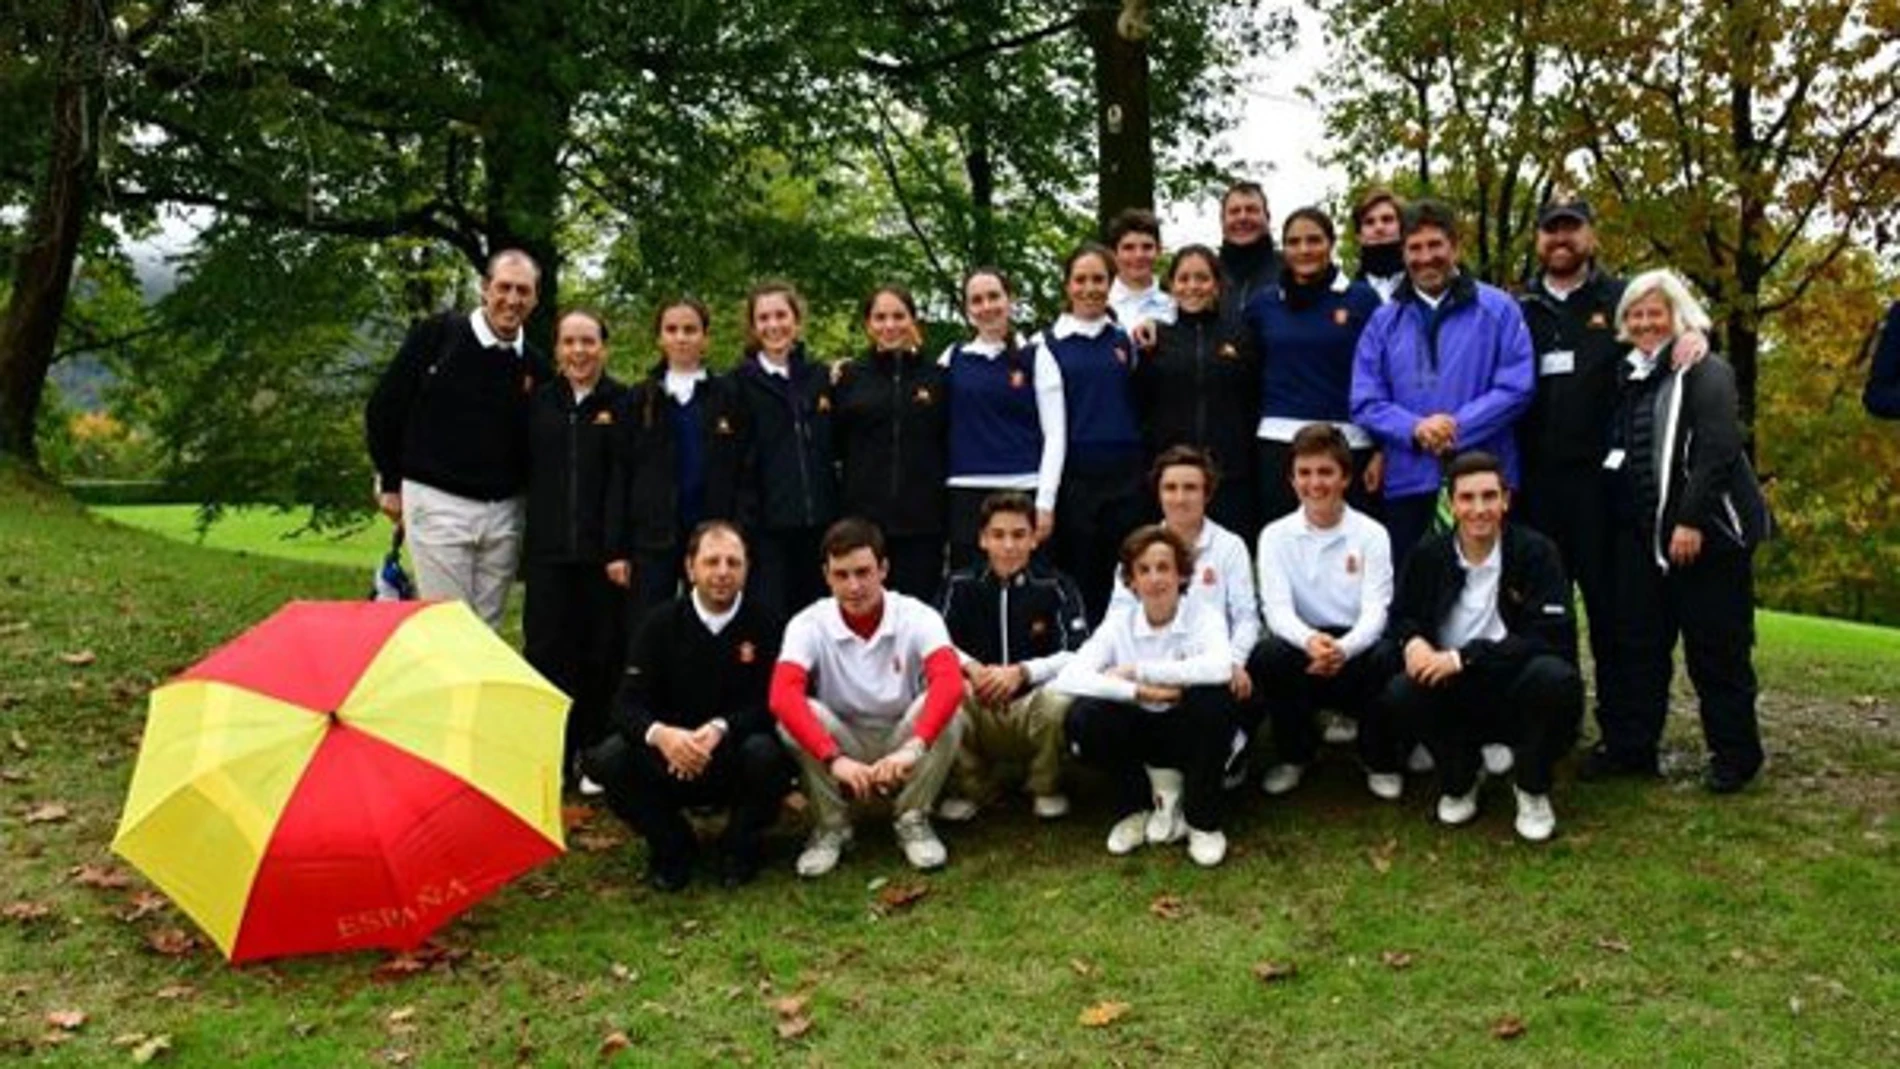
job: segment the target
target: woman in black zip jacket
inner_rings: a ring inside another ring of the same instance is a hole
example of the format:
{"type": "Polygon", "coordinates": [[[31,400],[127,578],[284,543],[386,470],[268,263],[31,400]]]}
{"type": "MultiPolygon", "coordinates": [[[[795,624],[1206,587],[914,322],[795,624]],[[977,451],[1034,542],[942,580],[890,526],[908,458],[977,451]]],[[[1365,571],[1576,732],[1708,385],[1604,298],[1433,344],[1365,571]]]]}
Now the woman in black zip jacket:
{"type": "Polygon", "coordinates": [[[524,619],[525,654],[532,666],[573,699],[564,744],[563,777],[575,777],[577,756],[608,733],[607,707],[620,670],[622,613],[618,591],[608,578],[605,534],[609,481],[625,387],[605,375],[608,330],[599,316],[586,310],[569,310],[557,321],[556,350],[561,375],[536,390],[529,403],[529,479],[523,571],[526,587],[524,619]]]}
{"type": "Polygon", "coordinates": [[[840,366],[833,391],[835,445],[841,468],[841,513],[871,520],[883,530],[888,550],[890,588],[933,603],[943,578],[945,549],[948,400],[944,369],[923,358],[913,296],[901,286],[885,285],[873,292],[860,311],[872,346],[865,356],[840,366]]]}
{"type": "Polygon", "coordinates": [[[629,626],[636,629],[649,611],[678,595],[686,535],[705,519],[737,520],[747,454],[748,425],[731,377],[711,375],[704,366],[711,322],[707,307],[695,298],[682,297],[660,308],[654,326],[663,360],[627,393],[608,523],[611,578],[631,590],[629,626]]]}
{"type": "Polygon", "coordinates": [[[1207,507],[1208,516],[1235,533],[1251,548],[1261,526],[1253,466],[1255,429],[1258,421],[1258,358],[1251,336],[1238,315],[1224,315],[1220,305],[1222,283],[1218,254],[1204,245],[1190,245],[1176,252],[1169,270],[1169,290],[1178,308],[1175,323],[1157,325],[1154,348],[1144,354],[1134,379],[1149,461],[1174,445],[1189,445],[1209,452],[1221,472],[1217,495],[1207,507]]]}
{"type": "Polygon", "coordinates": [[[829,370],[808,359],[800,336],[805,306],[794,288],[780,281],[756,285],[746,300],[747,350],[734,374],[743,410],[751,427],[749,476],[742,490],[741,515],[754,556],[746,592],[785,619],[824,595],[820,542],[824,529],[838,516],[832,437],[833,402],[829,370]]]}
{"type": "Polygon", "coordinates": [[[1625,701],[1601,711],[1602,739],[1582,770],[1591,779],[1613,774],[1656,775],[1657,753],[1669,704],[1674,645],[1680,635],[1688,673],[1698,698],[1709,759],[1703,781],[1712,792],[1729,793],[1745,787],[1764,763],[1756,710],[1757,680],[1753,665],[1752,550],[1771,530],[1766,504],[1746,457],[1733,370],[1713,355],[1686,367],[1673,369],[1669,351],[1685,330],[1710,330],[1710,319],[1677,275],[1660,269],[1630,280],[1616,310],[1621,339],[1630,342],[1605,461],[1615,538],[1613,556],[1616,645],[1625,701]]]}

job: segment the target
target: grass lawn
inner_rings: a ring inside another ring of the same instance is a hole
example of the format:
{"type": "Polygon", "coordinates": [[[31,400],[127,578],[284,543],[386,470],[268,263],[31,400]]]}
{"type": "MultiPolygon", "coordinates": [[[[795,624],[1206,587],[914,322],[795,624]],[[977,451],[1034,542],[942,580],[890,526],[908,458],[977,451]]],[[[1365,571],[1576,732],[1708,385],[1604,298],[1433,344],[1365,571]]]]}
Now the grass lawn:
{"type": "Polygon", "coordinates": [[[388,547],[389,525],[380,521],[343,534],[299,532],[305,518],[304,513],[284,513],[265,508],[235,509],[228,511],[199,538],[196,505],[119,505],[96,507],[93,512],[123,524],[196,545],[258,556],[345,566],[360,572],[367,590],[368,576],[388,547]]]}
{"type": "Polygon", "coordinates": [[[1430,786],[1415,781],[1397,807],[1373,802],[1345,754],[1330,754],[1293,799],[1269,804],[1251,789],[1239,800],[1227,866],[1204,873],[1176,850],[1109,859],[1101,790],[1082,790],[1070,821],[1040,826],[1018,806],[949,832],[951,867],[929,878],[909,875],[880,820],[860,824],[860,847],[830,879],[801,883],[789,871],[799,832],[783,828],[772,870],[746,891],[655,896],[638,881],[643,858],[604,816],[574,837],[575,851],[479,906],[439,936],[441,950],[400,975],[371,954],[231,968],[203,945],[175,955],[167,933],[191,923],[130,887],[95,888],[128,781],[149,687],[291,597],[360,597],[374,542],[351,548],[340,567],[282,559],[267,527],[241,536],[247,556],[170,542],[98,518],[0,471],[0,907],[0,1051],[55,1066],[126,1063],[145,1036],[169,1037],[159,1061],[193,1065],[592,1064],[611,1035],[621,1064],[1026,1065],[1875,1065],[1900,1063],[1900,877],[1893,820],[1900,793],[1900,635],[1763,613],[1760,656],[1771,765],[1763,782],[1736,798],[1709,798],[1693,782],[1699,738],[1686,700],[1671,727],[1676,771],[1665,783],[1584,787],[1559,777],[1559,838],[1537,849],[1514,840],[1508,791],[1489,790],[1476,827],[1446,832],[1429,821],[1430,786]],[[880,910],[874,880],[928,890],[906,909],[880,910]],[[1090,1028],[1079,1015],[1104,1003],[1126,1004],[1118,1020],[1090,1028]],[[47,1021],[60,1009],[89,1015],[70,1032],[47,1021]],[[788,997],[811,1026],[779,1030],[788,997]],[[1295,970],[1269,983],[1255,975],[1267,963],[1295,970]]]}

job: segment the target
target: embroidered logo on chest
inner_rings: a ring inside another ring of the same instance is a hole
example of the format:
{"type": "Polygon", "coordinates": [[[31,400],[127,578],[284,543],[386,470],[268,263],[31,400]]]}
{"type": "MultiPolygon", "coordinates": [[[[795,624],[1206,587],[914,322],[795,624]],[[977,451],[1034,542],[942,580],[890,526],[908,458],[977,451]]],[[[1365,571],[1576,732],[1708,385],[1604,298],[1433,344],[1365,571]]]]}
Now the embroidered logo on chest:
{"type": "Polygon", "coordinates": [[[917,387],[913,396],[915,403],[922,405],[930,405],[934,399],[929,387],[925,386],[917,387]]]}
{"type": "Polygon", "coordinates": [[[1236,346],[1230,342],[1224,342],[1216,349],[1216,354],[1218,358],[1231,361],[1239,358],[1239,352],[1236,346]]]}
{"type": "Polygon", "coordinates": [[[1201,579],[1203,585],[1211,587],[1217,584],[1217,573],[1214,567],[1210,565],[1203,568],[1201,579]]]}
{"type": "Polygon", "coordinates": [[[1587,322],[1587,326],[1592,329],[1600,329],[1607,328],[1608,324],[1608,320],[1606,314],[1600,310],[1593,313],[1587,322]]]}
{"type": "Polygon", "coordinates": [[[1360,570],[1360,562],[1357,554],[1350,553],[1345,557],[1344,564],[1345,572],[1349,575],[1357,575],[1360,570]]]}
{"type": "Polygon", "coordinates": [[[1039,616],[1031,619],[1029,623],[1029,634],[1034,639],[1045,638],[1050,630],[1050,622],[1048,618],[1039,616]]]}
{"type": "Polygon", "coordinates": [[[1026,376],[1022,370],[1018,369],[1012,369],[1009,374],[1008,381],[1010,388],[1015,389],[1022,389],[1026,384],[1026,376]]]}
{"type": "Polygon", "coordinates": [[[815,406],[815,410],[819,413],[826,413],[830,412],[832,405],[828,393],[820,393],[817,397],[815,406]]]}
{"type": "Polygon", "coordinates": [[[1350,318],[1350,314],[1347,308],[1341,307],[1335,309],[1332,314],[1332,319],[1335,324],[1342,327],[1348,325],[1350,318]]]}
{"type": "Polygon", "coordinates": [[[612,425],[614,421],[611,411],[603,410],[592,419],[593,424],[599,426],[605,426],[612,425]]]}
{"type": "Polygon", "coordinates": [[[1129,361],[1129,352],[1126,346],[1118,344],[1113,347],[1113,355],[1118,364],[1127,365],[1129,361]]]}
{"type": "Polygon", "coordinates": [[[755,663],[757,656],[757,647],[750,641],[742,641],[736,648],[737,659],[739,663],[747,665],[755,663]]]}

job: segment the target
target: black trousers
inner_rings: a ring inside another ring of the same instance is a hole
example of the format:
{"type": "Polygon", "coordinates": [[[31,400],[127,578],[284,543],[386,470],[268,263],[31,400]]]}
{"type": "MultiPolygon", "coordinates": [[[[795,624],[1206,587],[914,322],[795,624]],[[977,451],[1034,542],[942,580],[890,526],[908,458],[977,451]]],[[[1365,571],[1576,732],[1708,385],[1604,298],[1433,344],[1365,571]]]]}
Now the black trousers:
{"type": "Polygon", "coordinates": [[[654,607],[670,602],[679,594],[684,575],[682,547],[676,546],[661,551],[638,551],[634,559],[635,576],[630,598],[630,634],[654,607]]]}
{"type": "Polygon", "coordinates": [[[820,547],[823,535],[821,526],[789,529],[752,530],[746,535],[752,555],[746,593],[780,618],[787,619],[826,594],[820,547]]]}
{"type": "Polygon", "coordinates": [[[1467,667],[1442,686],[1426,687],[1399,671],[1386,686],[1382,697],[1386,715],[1401,725],[1416,725],[1439,769],[1443,793],[1462,796],[1474,787],[1481,764],[1480,746],[1497,741],[1514,750],[1516,786],[1528,793],[1548,794],[1555,762],[1573,746],[1582,711],[1582,680],[1574,664],[1556,655],[1539,654],[1524,658],[1495,658],[1467,667]]]}
{"type": "Polygon", "coordinates": [[[1151,789],[1145,767],[1178,769],[1183,775],[1183,811],[1188,826],[1204,832],[1221,829],[1226,806],[1221,782],[1229,761],[1240,759],[1231,696],[1225,686],[1188,687],[1180,703],[1170,710],[1156,714],[1136,705],[1083,697],[1072,703],[1064,726],[1071,753],[1107,772],[1115,784],[1117,819],[1150,808],[1151,789]]]}
{"type": "Polygon", "coordinates": [[[989,488],[951,487],[948,492],[947,520],[948,524],[948,554],[950,570],[957,571],[968,567],[983,556],[978,543],[981,527],[981,505],[988,496],[999,491],[989,488]]]}
{"type": "Polygon", "coordinates": [[[1405,560],[1410,551],[1429,532],[1436,507],[1438,491],[1434,490],[1421,494],[1385,498],[1382,507],[1384,521],[1390,540],[1390,547],[1395,574],[1402,572],[1405,560]]]}
{"type": "Polygon", "coordinates": [[[1338,674],[1328,677],[1309,675],[1306,670],[1309,659],[1306,650],[1269,634],[1256,645],[1248,664],[1256,696],[1272,726],[1275,758],[1282,763],[1306,765],[1316,758],[1321,740],[1315,717],[1320,708],[1333,708],[1359,719],[1358,748],[1367,768],[1377,772],[1398,772],[1402,743],[1377,699],[1393,672],[1388,645],[1380,644],[1347,661],[1338,674]]]}
{"type": "Polygon", "coordinates": [[[1152,509],[1145,506],[1141,486],[1140,459],[1137,454],[1121,465],[1102,469],[1065,471],[1058,498],[1052,555],[1054,564],[1077,582],[1092,627],[1098,625],[1106,612],[1117,577],[1120,545],[1130,531],[1152,515],[1152,509]]]}
{"type": "Polygon", "coordinates": [[[1615,578],[1612,566],[1612,534],[1600,469],[1594,464],[1527,468],[1522,487],[1512,500],[1513,515],[1553,540],[1558,546],[1567,573],[1581,594],[1588,621],[1587,633],[1593,661],[1596,717],[1600,734],[1607,734],[1606,723],[1627,718],[1619,691],[1625,675],[1617,665],[1615,578]]]}
{"type": "Polygon", "coordinates": [[[755,732],[722,741],[705,770],[695,780],[683,781],[671,776],[657,748],[635,743],[616,733],[586,753],[586,766],[590,777],[603,786],[610,809],[648,842],[650,863],[656,868],[676,870],[690,865],[697,843],[682,810],[689,806],[729,807],[731,814],[719,844],[721,851],[750,866],[758,864],[763,834],[772,824],[791,783],[792,766],[777,739],[769,732],[755,732]]]}
{"type": "Polygon", "coordinates": [[[943,581],[945,554],[945,540],[942,534],[904,535],[886,534],[887,553],[890,567],[886,587],[916,598],[934,606],[943,581]]]}
{"type": "Polygon", "coordinates": [[[608,731],[608,707],[622,671],[625,644],[623,592],[607,580],[601,563],[549,563],[529,560],[523,566],[526,591],[523,620],[525,656],[531,665],[572,699],[566,727],[563,768],[564,774],[573,768],[578,755],[604,738],[608,731]]]}
{"type": "MultiPolygon", "coordinates": [[[[1299,508],[1299,500],[1291,482],[1291,443],[1262,439],[1258,443],[1257,477],[1261,528],[1299,508]]],[[[1368,447],[1350,451],[1355,473],[1346,495],[1347,501],[1354,509],[1376,519],[1381,517],[1382,496],[1366,492],[1362,475],[1375,451],[1368,447]]],[[[1257,539],[1259,527],[1254,532],[1257,539]]]]}
{"type": "Polygon", "coordinates": [[[1627,699],[1624,711],[1603,724],[1603,743],[1613,754],[1639,759],[1655,756],[1667,714],[1675,643],[1680,635],[1687,671],[1698,695],[1704,740],[1714,760],[1731,770],[1751,776],[1763,761],[1756,706],[1758,687],[1752,660],[1753,642],[1752,561],[1746,550],[1718,543],[1719,535],[1706,536],[1703,552],[1693,564],[1664,573],[1650,556],[1645,536],[1620,532],[1616,547],[1617,655],[1627,699]]]}

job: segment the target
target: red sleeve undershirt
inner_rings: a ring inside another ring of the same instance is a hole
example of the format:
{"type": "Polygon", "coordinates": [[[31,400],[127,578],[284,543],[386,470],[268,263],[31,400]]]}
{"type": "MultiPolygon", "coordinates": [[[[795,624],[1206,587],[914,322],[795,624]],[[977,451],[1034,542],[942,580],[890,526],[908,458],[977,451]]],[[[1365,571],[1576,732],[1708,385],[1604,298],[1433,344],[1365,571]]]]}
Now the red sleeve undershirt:
{"type": "Polygon", "coordinates": [[[916,735],[928,745],[934,743],[937,737],[955,714],[963,698],[964,684],[960,662],[953,646],[944,646],[930,653],[924,660],[924,672],[927,686],[924,704],[916,724],[916,735]]]}
{"type": "Polygon", "coordinates": [[[781,660],[775,666],[771,680],[768,700],[772,714],[803,748],[817,760],[827,763],[837,755],[839,747],[817,718],[810,705],[807,690],[810,673],[803,665],[781,660]]]}

